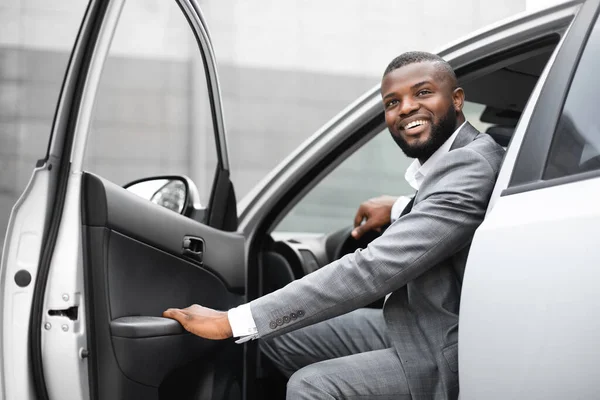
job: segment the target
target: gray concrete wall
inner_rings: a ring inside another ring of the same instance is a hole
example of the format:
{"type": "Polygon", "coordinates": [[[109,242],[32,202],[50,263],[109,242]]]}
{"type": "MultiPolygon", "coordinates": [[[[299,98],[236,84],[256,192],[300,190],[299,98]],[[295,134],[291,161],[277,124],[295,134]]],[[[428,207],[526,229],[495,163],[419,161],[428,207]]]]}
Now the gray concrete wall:
{"type": "Polygon", "coordinates": [[[96,102],[94,116],[87,149],[85,169],[121,185],[142,177],[187,170],[190,154],[186,151],[191,130],[190,112],[191,90],[189,83],[191,72],[190,64],[186,61],[154,60],[116,56],[108,59],[103,72],[96,102]]]}
{"type": "Polygon", "coordinates": [[[261,179],[309,136],[356,98],[375,85],[377,81],[373,77],[351,76],[340,74],[285,70],[270,70],[262,68],[242,67],[222,64],[220,70],[231,159],[232,179],[235,185],[237,194],[240,199],[261,179]]]}

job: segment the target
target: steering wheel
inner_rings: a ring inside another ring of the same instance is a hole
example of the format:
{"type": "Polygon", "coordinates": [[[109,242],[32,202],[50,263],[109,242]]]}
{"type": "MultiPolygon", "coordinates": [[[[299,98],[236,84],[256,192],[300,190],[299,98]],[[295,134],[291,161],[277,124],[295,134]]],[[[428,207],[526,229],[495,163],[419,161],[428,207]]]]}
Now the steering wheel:
{"type": "Polygon", "coordinates": [[[379,237],[385,229],[386,227],[383,228],[381,232],[373,230],[369,231],[364,234],[359,239],[355,239],[351,234],[353,226],[343,228],[328,235],[325,246],[329,262],[336,260],[347,254],[355,252],[358,249],[363,249],[367,247],[369,243],[379,237]]]}

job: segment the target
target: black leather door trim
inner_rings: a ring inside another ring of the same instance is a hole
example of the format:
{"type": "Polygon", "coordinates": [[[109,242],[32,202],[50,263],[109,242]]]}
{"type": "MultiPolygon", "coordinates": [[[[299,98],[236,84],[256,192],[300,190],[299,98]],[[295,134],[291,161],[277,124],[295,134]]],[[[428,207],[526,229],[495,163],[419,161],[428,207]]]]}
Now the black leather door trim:
{"type": "MultiPolygon", "coordinates": [[[[184,236],[192,236],[200,238],[204,241],[203,266],[222,279],[230,291],[241,293],[245,292],[245,251],[243,235],[235,232],[226,232],[215,229],[150,202],[105,179],[86,172],[83,177],[84,183],[84,203],[83,224],[89,227],[105,227],[174,255],[185,257],[182,245],[184,236]]],[[[191,263],[198,263],[194,258],[188,258],[191,263]]]]}

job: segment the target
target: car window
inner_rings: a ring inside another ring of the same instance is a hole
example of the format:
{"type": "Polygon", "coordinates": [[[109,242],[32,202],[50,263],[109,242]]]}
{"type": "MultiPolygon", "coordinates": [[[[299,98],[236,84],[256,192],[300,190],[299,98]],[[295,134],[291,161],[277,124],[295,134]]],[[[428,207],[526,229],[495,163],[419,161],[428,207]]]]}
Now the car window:
{"type": "Polygon", "coordinates": [[[383,194],[408,194],[414,191],[403,179],[404,172],[412,160],[406,157],[394,143],[386,129],[377,135],[344,161],[312,189],[286,216],[274,231],[288,232],[327,233],[351,224],[358,206],[363,200],[383,194]]]}
{"type": "Polygon", "coordinates": [[[597,104],[600,99],[600,82],[593,78],[600,67],[600,26],[597,22],[588,40],[570,87],[553,139],[543,178],[547,180],[600,169],[600,120],[597,114],[597,104]]]}
{"type": "MultiPolygon", "coordinates": [[[[344,161],[320,182],[284,217],[274,231],[279,232],[328,233],[352,224],[356,212],[360,203],[370,198],[382,195],[412,195],[415,191],[406,181],[404,177],[405,171],[413,160],[405,156],[400,149],[393,141],[386,128],[344,161]]],[[[491,125],[481,121],[480,117],[486,107],[482,105],[466,101],[464,111],[468,121],[481,131],[485,131],[491,125]]]]}
{"type": "Polygon", "coordinates": [[[202,59],[192,29],[175,1],[154,2],[150,4],[144,0],[130,0],[125,3],[100,80],[84,166],[86,171],[94,173],[119,185],[123,185],[138,179],[161,175],[187,175],[198,187],[202,205],[207,206],[217,163],[211,112],[202,59]]]}

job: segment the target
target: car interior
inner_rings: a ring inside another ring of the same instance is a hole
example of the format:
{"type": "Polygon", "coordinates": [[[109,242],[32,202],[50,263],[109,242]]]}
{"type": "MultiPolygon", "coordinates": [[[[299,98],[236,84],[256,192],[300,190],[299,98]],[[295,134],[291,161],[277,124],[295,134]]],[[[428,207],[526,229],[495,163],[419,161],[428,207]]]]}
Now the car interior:
{"type": "MultiPolygon", "coordinates": [[[[465,91],[467,100],[486,106],[479,117],[480,121],[490,125],[486,131],[497,143],[506,148],[509,144],[522,112],[544,68],[560,39],[560,35],[551,35],[521,46],[508,52],[493,55],[467,66],[456,68],[457,77],[465,91]]],[[[336,231],[310,236],[299,234],[277,235],[274,229],[281,216],[269,220],[275,221],[265,228],[266,235],[261,248],[259,268],[260,279],[258,293],[263,295],[280,288],[292,281],[312,272],[358,249],[364,248],[382,233],[374,231],[369,232],[357,240],[350,235],[352,228],[350,224],[336,231]]],[[[258,387],[260,395],[270,398],[284,398],[286,380],[271,364],[269,360],[257,354],[258,387]]],[[[367,306],[379,308],[383,306],[383,298],[367,306]]],[[[290,201],[300,201],[296,198],[290,201]]]]}
{"type": "MultiPolygon", "coordinates": [[[[207,218],[223,222],[209,226],[152,203],[121,187],[87,171],[83,176],[83,253],[90,350],[90,385],[93,399],[128,398],[161,399],[240,398],[243,390],[254,393],[256,398],[284,398],[286,379],[260,354],[256,340],[242,347],[231,341],[207,341],[185,333],[177,321],[158,317],[166,308],[187,306],[194,303],[225,311],[242,303],[245,295],[251,299],[278,289],[357,249],[365,247],[381,234],[372,231],[357,241],[350,236],[350,225],[316,236],[299,235],[282,239],[272,233],[290,205],[300,200],[304,183],[300,182],[278,207],[265,217],[255,237],[248,247],[243,236],[234,232],[236,222],[226,219],[226,215],[235,215],[235,198],[228,176],[217,177],[214,189],[230,194],[219,215],[213,213],[207,218]],[[247,273],[242,263],[248,258],[249,254],[247,273]],[[244,372],[248,378],[244,389],[244,372]]],[[[560,37],[553,35],[455,69],[469,100],[486,106],[479,119],[492,126],[487,130],[501,146],[507,146],[531,92],[560,37]]],[[[370,130],[381,129],[384,118],[382,113],[370,130]]],[[[307,176],[310,183],[316,185],[323,176],[307,176]]],[[[353,152],[349,150],[338,157],[347,157],[353,152]]],[[[381,301],[369,306],[382,307],[381,301]]]]}

